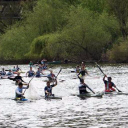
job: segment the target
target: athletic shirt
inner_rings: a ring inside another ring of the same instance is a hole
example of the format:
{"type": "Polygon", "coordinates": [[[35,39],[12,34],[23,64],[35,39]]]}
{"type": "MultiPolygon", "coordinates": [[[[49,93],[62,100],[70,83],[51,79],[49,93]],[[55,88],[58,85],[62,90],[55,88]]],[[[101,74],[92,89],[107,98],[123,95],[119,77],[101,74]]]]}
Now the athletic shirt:
{"type": "Polygon", "coordinates": [[[110,88],[111,88],[116,85],[112,82],[109,83],[108,81],[104,80],[105,86],[107,90],[110,88]]]}
{"type": "MultiPolygon", "coordinates": [[[[52,88],[56,85],[49,85],[51,86],[47,86],[44,88],[45,89],[43,90],[48,92],[52,94],[52,88]]],[[[48,94],[45,92],[45,96],[48,94]]]]}
{"type": "Polygon", "coordinates": [[[13,72],[17,71],[16,68],[13,68],[12,70],[13,72]]]}
{"type": "Polygon", "coordinates": [[[17,81],[19,80],[23,81],[21,76],[17,76],[12,80],[17,81]]]}
{"type": "Polygon", "coordinates": [[[39,67],[40,73],[42,71],[42,67],[40,65],[39,67]]]}
{"type": "Polygon", "coordinates": [[[86,84],[80,84],[79,87],[79,92],[80,94],[84,94],[87,93],[86,86],[86,84]]]}
{"type": "Polygon", "coordinates": [[[27,72],[29,77],[33,76],[34,75],[34,71],[29,71],[27,72]]]}
{"type": "Polygon", "coordinates": [[[41,64],[45,64],[45,62],[43,61],[41,61],[41,64]]]}
{"type": "Polygon", "coordinates": [[[7,75],[5,74],[7,73],[2,71],[0,74],[3,75],[7,75]]]}
{"type": "Polygon", "coordinates": [[[21,88],[17,87],[16,91],[15,89],[16,97],[21,97],[22,95],[22,93],[23,89],[27,89],[27,87],[23,87],[21,88]]]}
{"type": "Polygon", "coordinates": [[[50,74],[47,76],[50,80],[54,79],[55,75],[54,74],[50,74]]]}
{"type": "Polygon", "coordinates": [[[79,67],[78,69],[77,67],[75,70],[76,73],[79,73],[80,71],[79,67]]]}
{"type": "Polygon", "coordinates": [[[81,70],[79,74],[78,75],[86,76],[84,75],[87,74],[87,71],[85,70],[81,70]]]}
{"type": "Polygon", "coordinates": [[[42,69],[47,69],[47,66],[43,66],[42,69]]]}
{"type": "Polygon", "coordinates": [[[36,73],[36,77],[40,77],[40,71],[37,71],[36,73]]]}
{"type": "Polygon", "coordinates": [[[8,72],[7,74],[8,76],[12,76],[14,74],[12,72],[8,72]]]}
{"type": "Polygon", "coordinates": [[[16,71],[19,71],[20,68],[18,67],[16,67],[16,71]]]}

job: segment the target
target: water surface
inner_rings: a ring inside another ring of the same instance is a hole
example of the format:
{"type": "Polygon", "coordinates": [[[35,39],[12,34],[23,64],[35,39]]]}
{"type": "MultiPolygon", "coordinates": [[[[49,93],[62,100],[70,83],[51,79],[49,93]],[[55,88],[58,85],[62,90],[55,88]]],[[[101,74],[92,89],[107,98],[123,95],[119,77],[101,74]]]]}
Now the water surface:
{"type": "MultiPolygon", "coordinates": [[[[3,127],[12,128],[27,128],[58,127],[67,127],[65,128],[71,127],[76,128],[74,127],[103,128],[128,128],[128,95],[104,95],[103,98],[89,98],[82,100],[76,96],[72,96],[72,94],[78,94],[78,89],[79,81],[75,73],[71,73],[71,70],[74,70],[72,66],[63,67],[62,71],[58,77],[58,85],[53,89],[53,93],[58,96],[62,96],[62,100],[55,100],[47,101],[39,96],[44,95],[44,88],[46,84],[44,81],[48,78],[34,78],[31,83],[30,88],[26,92],[25,96],[33,102],[22,103],[18,103],[11,99],[15,97],[15,91],[16,87],[15,82],[7,79],[1,80],[0,81],[0,122],[0,128],[5,128],[3,127]],[[61,80],[66,80],[62,82],[61,80]]],[[[128,65],[124,65],[118,64],[120,65],[102,65],[102,68],[105,73],[113,78],[113,82],[116,84],[119,89],[125,92],[128,92],[128,65]]],[[[103,75],[98,68],[90,65],[88,65],[87,68],[90,75],[85,78],[86,83],[96,92],[100,92],[104,90],[104,84],[102,80],[103,75]]],[[[27,65],[20,65],[21,69],[26,72],[30,67],[27,65]]],[[[57,66],[53,68],[54,73],[57,74],[61,66],[57,66]]],[[[31,78],[22,77],[27,83],[31,78]]],[[[9,65],[7,66],[0,66],[0,70],[2,67],[9,68],[14,67],[9,65]]],[[[49,71],[46,71],[45,74],[49,74],[49,71]]],[[[37,67],[34,67],[35,72],[37,67]]],[[[26,74],[21,74],[24,76],[26,74]]]]}

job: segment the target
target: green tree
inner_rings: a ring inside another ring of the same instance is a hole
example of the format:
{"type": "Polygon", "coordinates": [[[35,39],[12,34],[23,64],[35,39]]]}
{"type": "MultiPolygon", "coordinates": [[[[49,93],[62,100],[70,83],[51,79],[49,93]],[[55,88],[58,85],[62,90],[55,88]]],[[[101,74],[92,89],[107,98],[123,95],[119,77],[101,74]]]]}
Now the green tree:
{"type": "Polygon", "coordinates": [[[107,52],[108,56],[109,56],[109,60],[112,61],[121,63],[124,62],[128,62],[128,53],[127,55],[128,51],[128,40],[124,41],[126,42],[120,42],[120,44],[114,44],[112,49],[107,52]]]}
{"type": "Polygon", "coordinates": [[[48,33],[57,32],[55,31],[60,31],[65,24],[66,22],[66,18],[65,13],[66,15],[68,11],[68,7],[64,3],[59,0],[50,1],[44,0],[39,0],[34,8],[32,12],[28,12],[27,16],[25,13],[25,15],[26,19],[23,20],[12,26],[11,25],[11,29],[8,29],[6,33],[1,36],[0,51],[0,57],[6,59],[22,59],[26,58],[25,54],[27,54],[30,50],[30,46],[34,39],[40,36],[44,35],[48,33]],[[6,52],[5,50],[6,48],[6,52]]]}
{"type": "Polygon", "coordinates": [[[128,0],[106,0],[108,1],[108,5],[110,9],[109,8],[110,12],[111,13],[112,13],[116,16],[117,20],[119,23],[120,28],[123,38],[126,39],[128,34],[128,0]]]}
{"type": "Polygon", "coordinates": [[[68,49],[71,48],[70,50],[70,52],[74,51],[76,54],[77,57],[78,53],[81,55],[81,53],[82,53],[84,57],[89,57],[93,59],[100,59],[102,53],[104,49],[104,46],[111,40],[111,36],[110,33],[104,30],[103,24],[101,24],[101,22],[100,17],[94,14],[86,9],[84,9],[80,7],[76,8],[72,8],[71,13],[70,11],[69,18],[68,25],[67,25],[62,33],[63,43],[69,47],[68,49]],[[72,47],[73,47],[75,48],[72,49],[72,47]]]}

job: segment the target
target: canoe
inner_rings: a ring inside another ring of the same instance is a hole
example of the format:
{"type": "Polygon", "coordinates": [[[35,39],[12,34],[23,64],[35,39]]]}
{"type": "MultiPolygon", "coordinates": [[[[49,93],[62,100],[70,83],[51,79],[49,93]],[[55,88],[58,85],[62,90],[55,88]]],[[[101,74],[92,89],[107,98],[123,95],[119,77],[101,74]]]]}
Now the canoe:
{"type": "Polygon", "coordinates": [[[59,61],[55,61],[51,62],[46,63],[48,64],[61,64],[63,62],[59,61]]]}
{"type": "Polygon", "coordinates": [[[85,94],[73,95],[75,96],[79,96],[77,97],[83,98],[96,97],[100,97],[100,98],[104,95],[101,93],[94,93],[96,94],[91,93],[87,93],[85,94]]]}

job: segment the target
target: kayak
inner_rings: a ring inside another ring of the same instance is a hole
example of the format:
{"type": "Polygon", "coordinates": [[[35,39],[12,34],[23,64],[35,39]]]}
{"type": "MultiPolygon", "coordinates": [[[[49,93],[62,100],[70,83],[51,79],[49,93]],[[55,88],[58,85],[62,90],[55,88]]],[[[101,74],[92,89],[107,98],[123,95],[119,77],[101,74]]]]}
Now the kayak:
{"type": "Polygon", "coordinates": [[[70,72],[72,73],[79,73],[79,71],[74,71],[76,70],[72,71],[70,72]]]}
{"type": "Polygon", "coordinates": [[[62,97],[54,96],[48,96],[47,99],[44,95],[43,97],[44,99],[49,100],[54,99],[58,99],[62,100],[62,97]]]}
{"type": "Polygon", "coordinates": [[[85,98],[94,97],[102,97],[103,95],[103,93],[94,93],[96,94],[91,93],[87,93],[85,94],[74,95],[72,96],[77,96],[81,98],[85,98]]]}
{"type": "Polygon", "coordinates": [[[107,94],[118,95],[128,95],[128,93],[124,92],[118,92],[114,91],[112,92],[104,92],[102,93],[107,94]]]}
{"type": "MultiPolygon", "coordinates": [[[[47,75],[40,75],[40,77],[35,76],[36,78],[47,77],[47,75]]],[[[24,77],[30,77],[28,78],[34,77],[34,75],[32,76],[21,76],[24,77]]]]}
{"type": "Polygon", "coordinates": [[[6,76],[1,76],[0,80],[1,79],[7,79],[12,78],[13,79],[15,77],[11,76],[12,77],[6,76]]]}
{"type": "Polygon", "coordinates": [[[59,61],[55,61],[51,62],[46,63],[48,64],[61,64],[63,62],[59,61]]]}
{"type": "Polygon", "coordinates": [[[16,72],[15,70],[13,73],[13,74],[24,73],[26,72],[20,71],[16,72]]]}
{"type": "Polygon", "coordinates": [[[19,103],[27,102],[31,102],[27,99],[25,98],[20,99],[22,98],[16,98],[11,100],[14,100],[19,103]]]}

